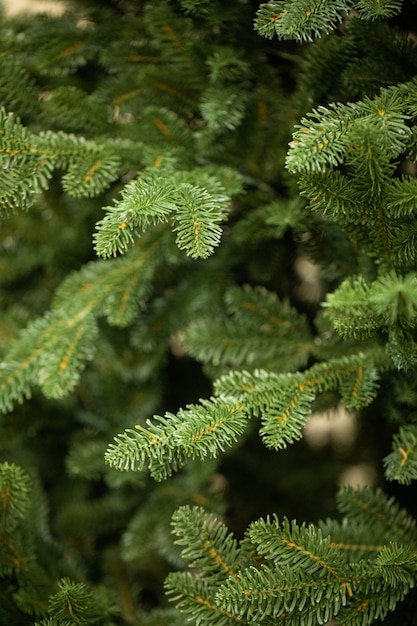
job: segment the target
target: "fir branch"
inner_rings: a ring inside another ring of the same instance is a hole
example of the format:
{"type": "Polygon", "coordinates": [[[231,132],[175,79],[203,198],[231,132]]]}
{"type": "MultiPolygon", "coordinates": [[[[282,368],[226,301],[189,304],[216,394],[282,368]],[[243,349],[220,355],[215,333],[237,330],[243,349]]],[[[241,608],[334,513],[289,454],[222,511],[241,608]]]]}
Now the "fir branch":
{"type": "Polygon", "coordinates": [[[198,576],[194,576],[187,572],[173,572],[168,575],[165,582],[165,590],[170,601],[175,602],[177,609],[182,612],[189,615],[196,623],[207,624],[214,626],[230,626],[238,624],[246,624],[246,621],[234,615],[233,612],[226,610],[219,606],[215,596],[218,587],[211,587],[209,580],[198,576]]]}
{"type": "Polygon", "coordinates": [[[80,626],[85,626],[102,622],[104,616],[100,606],[97,604],[97,599],[86,584],[82,582],[77,583],[66,577],[61,579],[58,586],[58,591],[49,599],[49,612],[54,620],[54,618],[65,623],[66,619],[72,624],[76,624],[80,626]]]}
{"type": "Polygon", "coordinates": [[[311,404],[318,394],[328,390],[339,390],[342,400],[347,407],[357,408],[368,405],[375,396],[377,385],[377,371],[369,359],[370,355],[363,354],[344,357],[315,365],[303,373],[281,375],[257,369],[253,373],[245,372],[232,372],[219,378],[215,383],[215,394],[223,394],[233,398],[262,419],[261,434],[267,446],[277,449],[285,447],[302,436],[302,429],[306,423],[311,411],[311,404]]]}
{"type": "Polygon", "coordinates": [[[40,335],[40,343],[37,349],[39,356],[37,360],[37,381],[46,396],[52,398],[61,398],[74,388],[79,379],[80,371],[84,368],[87,361],[92,359],[95,352],[95,341],[98,335],[98,331],[94,313],[86,313],[82,312],[73,318],[68,318],[67,312],[60,311],[56,315],[46,316],[40,325],[36,328],[35,335],[40,335]]]}
{"type": "Polygon", "coordinates": [[[260,429],[260,434],[264,442],[268,448],[276,449],[285,448],[290,444],[298,440],[302,437],[302,430],[306,424],[311,412],[311,405],[316,396],[315,392],[307,387],[302,380],[297,381],[293,380],[293,385],[287,385],[275,399],[267,405],[262,413],[262,425],[260,429]]]}
{"type": "Polygon", "coordinates": [[[411,134],[407,124],[406,102],[399,98],[404,87],[381,90],[380,95],[373,99],[367,98],[357,104],[331,104],[328,108],[320,107],[307,115],[296,128],[286,160],[287,169],[292,172],[324,172],[327,167],[334,167],[345,161],[353,167],[357,176],[362,176],[363,166],[373,180],[377,180],[380,170],[386,179],[386,171],[391,172],[391,161],[406,149],[411,134]],[[358,163],[362,163],[362,168],[358,168],[358,163]]]}
{"type": "Polygon", "coordinates": [[[86,153],[84,158],[71,163],[62,179],[63,189],[70,195],[76,198],[96,196],[111,185],[117,178],[120,165],[120,159],[118,155],[112,154],[106,154],[107,151],[105,147],[101,156],[97,150],[86,153]]]}
{"type": "Polygon", "coordinates": [[[321,530],[313,525],[298,525],[294,520],[290,521],[284,517],[281,522],[275,514],[272,518],[262,519],[252,523],[247,531],[250,539],[259,554],[269,561],[273,562],[277,566],[289,566],[302,570],[304,574],[315,574],[324,569],[338,580],[339,584],[346,585],[347,583],[343,579],[343,573],[346,569],[344,560],[339,553],[331,544],[330,537],[323,537],[321,530]]]}
{"type": "Polygon", "coordinates": [[[324,539],[315,527],[299,526],[284,519],[281,524],[275,516],[274,522],[260,520],[252,524],[248,532],[251,540],[272,564],[260,567],[251,567],[240,571],[238,578],[229,577],[219,590],[217,598],[223,608],[244,618],[249,622],[271,618],[277,623],[300,625],[323,623],[336,615],[339,624],[370,624],[374,619],[385,617],[414,585],[416,562],[415,552],[403,546],[382,548],[373,564],[354,562],[351,566],[346,565],[339,545],[330,541],[330,537],[324,539]],[[310,569],[314,576],[307,576],[310,569]]]}
{"type": "Polygon", "coordinates": [[[275,567],[265,565],[261,568],[251,567],[241,571],[238,581],[231,577],[219,589],[216,598],[220,607],[241,619],[247,624],[260,623],[299,626],[312,625],[318,623],[324,623],[337,614],[341,606],[346,604],[349,593],[349,585],[337,579],[325,568],[312,578],[304,575],[301,569],[291,567],[286,565],[275,567]]]}
{"type": "Polygon", "coordinates": [[[193,258],[207,258],[219,244],[222,232],[220,225],[226,216],[225,203],[229,199],[221,194],[216,197],[200,187],[184,183],[179,190],[177,209],[173,222],[176,235],[176,242],[179,248],[193,258]]]}
{"type": "Polygon", "coordinates": [[[30,50],[32,64],[36,66],[39,73],[45,77],[51,77],[68,76],[87,64],[97,53],[97,48],[95,44],[93,35],[94,31],[91,24],[81,29],[76,21],[68,15],[61,17],[50,16],[43,19],[34,18],[31,27],[26,32],[25,51],[30,50]],[[45,28],[47,28],[49,37],[45,38],[45,28]]]}
{"type": "Polygon", "coordinates": [[[400,370],[410,370],[417,364],[417,344],[414,339],[414,333],[403,329],[400,327],[391,329],[388,333],[388,340],[385,347],[386,353],[391,360],[394,367],[400,370]]]}
{"type": "Polygon", "coordinates": [[[110,147],[60,132],[56,133],[49,131],[36,135],[21,124],[19,119],[2,108],[0,112],[0,162],[2,166],[1,178],[4,182],[2,197],[0,197],[0,210],[4,213],[30,207],[37,195],[47,188],[54,169],[60,167],[68,170],[63,179],[64,188],[71,195],[76,197],[97,195],[118,177],[119,156],[113,153],[110,147]]]}
{"type": "Polygon", "coordinates": [[[415,203],[416,119],[417,104],[415,44],[407,29],[376,21],[398,15],[401,0],[265,0],[256,14],[255,27],[263,37],[307,41],[328,34],[295,58],[292,46],[276,49],[245,28],[251,2],[223,3],[193,0],[151,2],[80,0],[62,18],[18,17],[2,27],[0,91],[5,108],[0,111],[0,215],[35,206],[29,214],[12,216],[3,237],[1,298],[12,306],[0,331],[0,347],[5,353],[0,369],[0,409],[11,410],[39,385],[48,398],[60,398],[74,389],[87,362],[97,355],[97,367],[89,367],[75,399],[63,402],[58,441],[49,427],[52,413],[20,409],[1,425],[2,451],[31,468],[38,462],[52,494],[51,520],[72,550],[60,546],[51,560],[52,539],[46,524],[46,494],[16,464],[0,464],[0,576],[0,623],[40,618],[42,626],[110,624],[112,612],[101,588],[58,577],[70,571],[76,580],[99,579],[121,596],[119,621],[158,624],[309,626],[332,622],[347,626],[364,626],[385,618],[417,583],[416,521],[381,491],[342,489],[338,502],[343,519],[305,525],[276,516],[252,522],[242,543],[236,541],[222,520],[198,507],[183,506],[173,515],[178,547],[169,549],[168,516],[184,500],[226,510],[215,459],[242,439],[253,416],[266,446],[279,450],[299,439],[314,405],[343,402],[345,407],[401,417],[402,426],[385,461],[387,477],[406,484],[416,477],[415,387],[417,297],[415,203]],[[212,397],[145,421],[164,402],[162,384],[183,347],[212,373],[229,371],[216,380],[212,397]],[[284,263],[312,251],[321,271],[321,288],[331,290],[323,317],[310,302],[302,315],[299,292],[284,263]],[[76,236],[97,218],[95,197],[120,179],[120,199],[110,199],[94,236],[95,251],[105,259],[130,250],[123,258],[89,263],[63,280],[46,315],[41,305],[68,268],[88,257],[87,244],[76,236]],[[148,616],[136,600],[167,565],[155,559],[154,546],[170,565],[184,567],[178,548],[192,570],[169,574],[165,588],[184,616],[161,609],[148,616]],[[309,106],[317,107],[297,125],[286,160],[287,171],[298,176],[301,193],[319,215],[309,213],[282,171],[290,128],[309,106]],[[118,435],[105,453],[107,471],[100,466],[106,434],[139,409],[139,423],[118,435]],[[235,201],[225,244],[213,260],[191,264],[182,257],[207,259],[219,245],[231,202],[242,191],[244,179],[248,193],[235,201]],[[147,471],[159,482],[182,468],[170,486],[151,487],[146,476],[116,475],[116,469],[147,471]],[[46,431],[46,460],[68,449],[67,458],[51,469],[34,444],[46,431]],[[389,369],[390,379],[374,409],[379,376],[389,369]],[[119,552],[110,542],[129,515],[119,552]],[[38,216],[55,224],[39,234],[38,216]],[[98,542],[105,547],[104,560],[91,549],[98,542]],[[100,328],[102,319],[124,330],[100,328]],[[21,428],[30,413],[31,428],[21,428]],[[37,562],[48,562],[48,573],[37,562]]]}
{"type": "Polygon", "coordinates": [[[280,328],[285,329],[285,332],[307,334],[308,330],[308,325],[306,317],[298,312],[287,300],[280,300],[276,294],[260,286],[253,287],[245,284],[242,288],[234,287],[228,290],[225,295],[225,299],[226,307],[237,324],[243,324],[245,319],[250,319],[253,323],[266,328],[273,326],[276,333],[280,328]]]}
{"type": "Polygon", "coordinates": [[[339,554],[346,562],[350,563],[362,560],[370,561],[374,561],[383,548],[384,537],[381,538],[381,543],[377,543],[379,538],[374,535],[370,536],[368,527],[364,524],[352,524],[346,517],[341,520],[333,519],[328,519],[318,522],[318,526],[325,537],[330,537],[330,546],[339,552],[339,554]]]}
{"type": "Polygon", "coordinates": [[[382,324],[381,319],[377,317],[371,304],[369,296],[370,292],[370,285],[360,276],[358,277],[351,277],[343,282],[336,291],[328,295],[326,301],[322,304],[325,308],[325,313],[331,320],[333,327],[342,337],[346,338],[350,337],[362,339],[372,335],[382,324]],[[346,321],[350,318],[350,324],[346,321]]]}
{"type": "Polygon", "coordinates": [[[48,617],[46,618],[41,620],[40,622],[36,621],[33,626],[73,626],[73,622],[69,621],[65,620],[67,621],[58,620],[52,617],[48,617]]]}
{"type": "Polygon", "coordinates": [[[93,262],[67,279],[58,291],[53,308],[44,317],[34,321],[22,334],[5,358],[0,369],[0,406],[2,411],[10,411],[14,404],[30,396],[31,387],[35,384],[40,384],[45,394],[51,397],[60,397],[73,389],[85,364],[95,354],[96,318],[107,315],[110,322],[125,326],[136,313],[155,265],[155,261],[149,264],[149,259],[153,258],[155,242],[151,236],[129,258],[107,262],[93,262]]]}
{"type": "Polygon", "coordinates": [[[39,90],[33,78],[27,68],[22,64],[22,60],[13,55],[9,55],[2,53],[2,64],[0,78],[0,100],[5,111],[13,111],[15,115],[21,115],[29,113],[33,113],[39,109],[39,90]]]}
{"type": "Polygon", "coordinates": [[[110,466],[125,470],[142,470],[147,466],[153,478],[158,481],[163,480],[182,467],[186,459],[211,457],[215,457],[234,443],[246,427],[247,419],[242,406],[227,399],[213,399],[211,400],[201,400],[201,405],[189,405],[184,409],[180,409],[177,414],[166,413],[164,417],[154,415],[154,421],[147,420],[148,429],[137,424],[136,430],[129,429],[115,438],[115,444],[110,444],[105,457],[110,466]]]}
{"type": "Polygon", "coordinates": [[[286,165],[290,172],[324,172],[327,166],[337,166],[342,162],[347,142],[347,127],[355,113],[342,105],[332,105],[331,108],[320,107],[301,120],[300,124],[295,126],[295,130],[286,159],[286,165]]]}
{"type": "Polygon", "coordinates": [[[210,83],[215,84],[236,84],[240,81],[245,84],[252,74],[252,69],[250,65],[244,57],[243,51],[236,50],[234,47],[224,45],[216,48],[207,60],[207,64],[210,70],[209,79],[210,83]]]}
{"type": "Polygon", "coordinates": [[[394,610],[398,602],[403,600],[406,595],[410,590],[410,579],[405,583],[398,580],[393,586],[389,585],[383,578],[384,569],[376,565],[369,566],[356,563],[352,567],[352,573],[356,583],[354,594],[350,601],[346,607],[342,607],[337,617],[337,622],[342,626],[360,626],[372,624],[377,620],[383,620],[389,612],[394,610]]]}
{"type": "Polygon", "coordinates": [[[392,245],[392,252],[395,260],[395,264],[399,271],[405,272],[415,269],[417,258],[417,225],[414,216],[408,219],[403,217],[398,219],[393,230],[392,245]]]}
{"type": "Polygon", "coordinates": [[[12,113],[7,114],[2,107],[0,113],[0,162],[2,166],[1,179],[3,183],[0,201],[0,213],[5,214],[14,210],[27,208],[33,203],[35,195],[47,188],[56,159],[45,159],[45,155],[40,156],[38,152],[32,147],[31,142],[32,135],[12,113]]]}
{"type": "Polygon", "coordinates": [[[387,210],[393,218],[399,219],[413,216],[415,209],[415,201],[417,190],[417,179],[407,176],[399,178],[393,178],[386,192],[386,202],[387,210]]]}
{"type": "Polygon", "coordinates": [[[177,414],[178,423],[174,433],[175,443],[183,449],[188,457],[195,458],[215,457],[220,451],[224,451],[234,443],[243,432],[247,424],[247,416],[244,407],[239,403],[232,403],[226,398],[218,398],[210,400],[201,399],[201,405],[188,405],[186,410],[180,410],[177,414]]]}
{"type": "Polygon", "coordinates": [[[343,17],[350,10],[350,5],[344,0],[336,0],[330,4],[321,0],[290,0],[276,1],[270,0],[269,2],[261,4],[256,16],[255,27],[259,34],[269,38],[276,35],[281,39],[293,39],[301,41],[311,41],[315,38],[331,31],[342,21],[343,17]]]}
{"type": "Polygon", "coordinates": [[[348,487],[339,490],[337,501],[339,510],[346,516],[350,523],[365,525],[378,541],[387,544],[391,541],[395,541],[401,544],[417,545],[417,533],[415,520],[391,498],[387,497],[380,489],[374,490],[369,488],[355,489],[348,487]]]}
{"type": "Polygon", "coordinates": [[[417,570],[417,555],[416,551],[411,549],[405,545],[391,543],[385,547],[378,556],[376,563],[376,567],[380,569],[384,581],[392,588],[398,585],[411,588],[415,585],[417,570]]]}
{"type": "Polygon", "coordinates": [[[242,122],[246,110],[249,97],[246,89],[233,85],[223,86],[219,85],[208,87],[202,96],[202,100],[200,105],[201,113],[209,129],[216,133],[226,130],[231,131],[235,130],[242,122]]]}
{"type": "Polygon", "coordinates": [[[138,228],[144,229],[151,225],[159,222],[166,221],[167,217],[175,208],[173,197],[174,188],[172,184],[163,179],[156,181],[149,181],[145,178],[134,181],[124,187],[122,191],[122,198],[113,207],[105,207],[106,216],[96,224],[96,232],[94,236],[95,249],[98,255],[105,258],[115,256],[117,252],[124,252],[134,241],[133,235],[138,228]]]}
{"type": "Polygon", "coordinates": [[[384,324],[391,326],[397,325],[405,329],[414,327],[417,311],[417,274],[411,273],[402,277],[397,276],[393,271],[386,275],[382,275],[373,283],[370,295],[371,306],[374,308],[376,315],[382,319],[384,324]]]}
{"type": "Polygon", "coordinates": [[[166,166],[170,164],[179,167],[184,167],[184,163],[190,163],[190,154],[195,148],[195,140],[185,119],[183,111],[176,113],[173,109],[162,106],[159,98],[155,106],[145,102],[140,110],[140,120],[138,120],[138,132],[146,137],[146,143],[141,144],[141,149],[136,158],[136,162],[143,160],[147,166],[152,167],[166,166]]]}
{"type": "Polygon", "coordinates": [[[183,547],[181,553],[182,558],[188,562],[190,567],[198,568],[200,574],[210,576],[210,582],[214,585],[219,584],[230,576],[237,578],[240,565],[240,551],[235,540],[225,525],[213,514],[208,513],[201,507],[184,506],[176,510],[172,518],[173,532],[177,537],[175,543],[183,547]]]}
{"type": "Polygon", "coordinates": [[[375,2],[375,0],[358,0],[355,4],[355,8],[358,12],[360,18],[368,20],[374,20],[382,18],[390,18],[400,13],[402,6],[402,0],[383,0],[379,2],[375,2]]]}
{"type": "Polygon", "coordinates": [[[144,610],[138,610],[137,613],[141,626],[184,626],[184,618],[182,614],[174,608],[164,607],[162,608],[154,608],[151,612],[144,610]]]}
{"type": "Polygon", "coordinates": [[[90,94],[73,85],[68,86],[60,86],[53,90],[43,104],[41,118],[49,121],[49,128],[58,128],[67,132],[85,132],[86,127],[90,130],[89,134],[98,133],[110,134],[116,130],[111,122],[112,109],[108,95],[101,91],[96,91],[90,94]]]}
{"type": "Polygon", "coordinates": [[[183,466],[185,458],[181,450],[172,446],[173,428],[170,419],[171,415],[166,414],[165,418],[155,416],[155,423],[148,422],[148,430],[138,424],[136,430],[128,429],[123,433],[114,438],[114,443],[109,445],[105,455],[106,462],[112,467],[125,471],[129,470],[140,471],[147,467],[151,470],[152,474],[156,480],[163,480],[183,466]]]}
{"type": "Polygon", "coordinates": [[[97,223],[94,239],[96,252],[99,256],[106,257],[114,256],[118,252],[123,253],[134,241],[134,237],[153,224],[166,221],[173,213],[173,229],[176,234],[177,246],[193,258],[208,257],[219,243],[221,234],[220,223],[225,219],[227,206],[230,200],[220,182],[209,176],[198,177],[198,184],[191,184],[194,176],[186,172],[174,172],[169,169],[163,174],[156,170],[126,185],[122,192],[122,199],[113,206],[105,208],[107,215],[97,223]]]}
{"type": "Polygon", "coordinates": [[[384,460],[385,472],[386,477],[390,480],[395,480],[402,484],[409,484],[417,478],[417,427],[409,425],[403,426],[393,438],[392,451],[384,460]]]}
{"type": "Polygon", "coordinates": [[[185,486],[177,483],[175,487],[170,489],[163,486],[154,490],[152,494],[138,509],[132,517],[123,533],[121,543],[121,552],[123,560],[127,563],[132,563],[151,558],[157,546],[159,553],[169,560],[172,564],[183,567],[184,562],[179,555],[178,547],[173,546],[170,522],[174,511],[178,504],[187,500],[190,495],[185,486]]]}
{"type": "Polygon", "coordinates": [[[226,291],[224,296],[226,317],[223,312],[200,317],[186,328],[181,342],[189,354],[200,360],[217,366],[261,368],[291,370],[304,365],[315,348],[305,316],[299,314],[286,300],[282,301],[273,293],[263,288],[246,285],[240,288],[234,287],[226,291]],[[292,354],[288,355],[285,341],[292,341],[292,354]]]}
{"type": "Polygon", "coordinates": [[[378,330],[388,333],[389,340],[386,345],[386,351],[396,367],[400,368],[411,367],[415,361],[416,346],[413,335],[417,308],[417,280],[414,272],[402,277],[393,272],[382,274],[373,283],[367,284],[362,277],[346,279],[334,293],[328,295],[327,300],[324,304],[326,308],[326,314],[331,320],[336,331],[344,338],[353,337],[363,339],[372,335],[378,330]]]}
{"type": "MultiPolygon", "coordinates": [[[[370,124],[368,119],[357,119],[349,131],[349,142],[346,147],[346,154],[345,161],[350,170],[355,172],[358,182],[364,190],[365,185],[369,187],[367,195],[371,198],[381,197],[387,182],[392,176],[395,170],[396,164],[391,160],[399,155],[389,136],[384,136],[385,124],[370,124]]],[[[379,115],[385,123],[385,112],[382,108],[379,115]]],[[[408,127],[404,127],[404,132],[408,131],[408,127]]]]}
{"type": "Polygon", "coordinates": [[[369,211],[368,205],[364,200],[363,196],[360,189],[355,189],[355,182],[338,170],[325,170],[327,171],[312,172],[307,175],[300,176],[299,184],[302,189],[302,195],[308,198],[310,207],[314,210],[320,210],[324,216],[329,217],[342,224],[361,224],[360,216],[369,211]]]}
{"type": "Polygon", "coordinates": [[[1,505],[0,514],[0,527],[2,535],[2,543],[4,542],[4,533],[11,533],[22,521],[27,515],[30,505],[30,496],[31,484],[28,476],[24,470],[13,463],[3,462],[0,466],[0,501],[1,505]]]}

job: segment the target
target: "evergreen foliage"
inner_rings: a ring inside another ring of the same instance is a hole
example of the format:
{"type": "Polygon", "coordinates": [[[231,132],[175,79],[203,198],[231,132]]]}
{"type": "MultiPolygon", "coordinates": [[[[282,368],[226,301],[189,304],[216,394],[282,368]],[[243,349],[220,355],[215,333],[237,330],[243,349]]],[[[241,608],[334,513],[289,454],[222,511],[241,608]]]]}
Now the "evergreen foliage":
{"type": "Polygon", "coordinates": [[[417,537],[415,501],[397,485],[411,486],[417,478],[417,247],[416,214],[417,112],[416,11],[413,2],[392,0],[283,0],[266,2],[202,0],[84,0],[67,2],[61,15],[2,16],[0,27],[0,220],[0,412],[0,623],[10,626],[131,625],[145,626],[318,625],[416,624],[417,537]],[[338,454],[318,462],[303,439],[312,413],[341,405],[359,419],[358,457],[375,467],[373,486],[340,487],[338,454]],[[299,266],[308,259],[319,275],[312,298],[303,290],[299,266]],[[263,505],[252,507],[249,481],[232,479],[246,463],[263,505]],[[270,483],[279,483],[288,500],[280,503],[268,497],[270,483]],[[295,519],[291,506],[295,498],[305,519],[295,519]],[[332,482],[331,499],[325,492],[324,481],[332,482]]]}

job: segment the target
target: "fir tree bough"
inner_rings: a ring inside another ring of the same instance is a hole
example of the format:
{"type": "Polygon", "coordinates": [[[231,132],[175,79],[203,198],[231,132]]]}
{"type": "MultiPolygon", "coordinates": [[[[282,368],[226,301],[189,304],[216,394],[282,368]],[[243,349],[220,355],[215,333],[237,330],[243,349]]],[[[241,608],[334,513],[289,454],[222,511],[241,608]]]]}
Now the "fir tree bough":
{"type": "Polygon", "coordinates": [[[283,625],[287,626],[409,624],[416,623],[417,540],[414,499],[410,494],[417,472],[417,232],[417,81],[415,5],[394,0],[284,0],[267,2],[200,0],[83,0],[67,0],[61,14],[3,15],[0,27],[0,219],[0,411],[0,623],[12,626],[126,625],[179,626],[283,625]],[[315,452],[304,436],[312,413],[343,405],[358,422],[353,446],[315,452]],[[372,485],[340,487],[349,456],[373,469],[372,485]],[[315,282],[301,271],[305,266],[315,271],[315,282]]]}

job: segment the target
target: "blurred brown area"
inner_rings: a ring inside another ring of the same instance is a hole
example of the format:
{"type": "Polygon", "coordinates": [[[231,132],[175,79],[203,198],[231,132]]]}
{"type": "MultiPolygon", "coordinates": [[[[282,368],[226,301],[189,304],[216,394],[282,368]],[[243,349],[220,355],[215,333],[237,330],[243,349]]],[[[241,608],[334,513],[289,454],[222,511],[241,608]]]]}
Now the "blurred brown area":
{"type": "Polygon", "coordinates": [[[57,0],[2,0],[1,4],[4,8],[7,15],[9,16],[21,13],[34,12],[43,12],[53,14],[58,14],[62,12],[64,3],[57,0]]]}

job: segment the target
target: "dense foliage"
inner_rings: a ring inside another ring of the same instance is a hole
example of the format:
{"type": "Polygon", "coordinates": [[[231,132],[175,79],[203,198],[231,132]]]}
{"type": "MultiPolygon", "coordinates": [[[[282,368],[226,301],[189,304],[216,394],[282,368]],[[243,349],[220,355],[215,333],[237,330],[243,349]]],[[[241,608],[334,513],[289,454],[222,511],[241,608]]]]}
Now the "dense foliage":
{"type": "Polygon", "coordinates": [[[283,0],[266,2],[202,0],[88,0],[67,2],[61,15],[3,16],[0,27],[0,220],[0,354],[0,622],[9,626],[131,625],[159,626],[255,624],[276,626],[414,624],[416,620],[417,533],[412,485],[417,476],[417,168],[417,42],[415,5],[394,0],[283,0]],[[312,413],[347,409],[356,434],[352,444],[316,448],[303,438],[312,413]],[[341,486],[343,470],[361,462],[371,468],[368,486],[341,486]]]}

